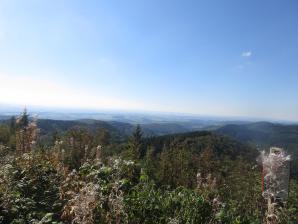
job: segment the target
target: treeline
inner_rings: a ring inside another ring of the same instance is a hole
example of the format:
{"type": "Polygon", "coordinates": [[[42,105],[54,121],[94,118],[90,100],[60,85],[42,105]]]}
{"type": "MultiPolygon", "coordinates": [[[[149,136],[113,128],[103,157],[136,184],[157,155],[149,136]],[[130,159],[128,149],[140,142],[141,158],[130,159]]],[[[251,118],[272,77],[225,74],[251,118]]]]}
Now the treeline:
{"type": "MultiPolygon", "coordinates": [[[[89,130],[78,126],[67,131],[53,133],[45,143],[40,136],[36,120],[30,119],[26,111],[19,117],[11,120],[10,124],[1,125],[0,140],[1,167],[0,172],[0,223],[189,223],[262,223],[265,219],[266,206],[261,193],[261,167],[255,162],[258,152],[253,148],[225,137],[208,132],[196,132],[148,138],[144,138],[141,127],[137,126],[132,135],[127,140],[120,142],[114,141],[107,129],[89,130]]],[[[298,185],[296,181],[291,181],[289,200],[279,212],[278,223],[297,222],[298,194],[298,185]]]]}

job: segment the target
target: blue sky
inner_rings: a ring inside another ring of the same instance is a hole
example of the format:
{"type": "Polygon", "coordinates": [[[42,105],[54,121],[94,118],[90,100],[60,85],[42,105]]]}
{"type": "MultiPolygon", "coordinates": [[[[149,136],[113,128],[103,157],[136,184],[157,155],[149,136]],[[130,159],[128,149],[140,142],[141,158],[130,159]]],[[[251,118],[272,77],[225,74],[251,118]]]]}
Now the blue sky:
{"type": "Polygon", "coordinates": [[[0,0],[0,103],[62,107],[77,107],[95,109],[121,109],[139,111],[156,111],[190,113],[204,115],[259,117],[270,119],[298,120],[298,2],[294,0],[262,0],[207,1],[145,0],[68,1],[58,0],[41,1],[37,0],[0,0]]]}

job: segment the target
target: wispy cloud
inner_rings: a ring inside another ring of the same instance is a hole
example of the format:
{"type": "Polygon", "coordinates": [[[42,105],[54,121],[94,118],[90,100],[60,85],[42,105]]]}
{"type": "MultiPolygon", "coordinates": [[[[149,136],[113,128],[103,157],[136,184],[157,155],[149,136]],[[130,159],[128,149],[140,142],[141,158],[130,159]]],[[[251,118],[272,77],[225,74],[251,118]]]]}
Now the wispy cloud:
{"type": "Polygon", "coordinates": [[[251,57],[252,56],[252,52],[250,51],[244,51],[246,52],[242,52],[241,56],[244,57],[251,57]]]}

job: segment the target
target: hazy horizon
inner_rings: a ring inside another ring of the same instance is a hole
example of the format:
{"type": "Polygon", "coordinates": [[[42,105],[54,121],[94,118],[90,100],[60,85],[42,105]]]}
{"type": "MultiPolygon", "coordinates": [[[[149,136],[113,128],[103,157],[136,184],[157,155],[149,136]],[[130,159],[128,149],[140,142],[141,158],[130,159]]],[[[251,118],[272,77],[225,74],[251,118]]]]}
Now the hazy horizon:
{"type": "Polygon", "coordinates": [[[0,1],[0,104],[22,105],[55,108],[79,108],[87,110],[116,110],[188,114],[201,116],[244,117],[280,120],[298,121],[297,87],[298,79],[298,42],[298,4],[295,0],[285,1],[251,1],[247,2],[231,1],[138,1],[49,1],[0,1]]]}
{"type": "Polygon", "coordinates": [[[31,116],[43,119],[73,120],[82,119],[109,120],[118,120],[113,117],[116,116],[127,116],[132,118],[133,116],[145,118],[159,118],[166,122],[176,122],[178,118],[184,121],[193,119],[194,120],[210,121],[235,122],[268,122],[277,123],[294,124],[298,123],[298,120],[277,119],[265,117],[239,116],[224,116],[208,114],[201,114],[174,112],[149,111],[142,110],[108,109],[94,109],[90,108],[68,107],[53,107],[49,106],[27,105],[21,105],[1,104],[0,102],[0,115],[4,115],[9,116],[13,115],[16,116],[21,114],[25,108],[31,116]]]}

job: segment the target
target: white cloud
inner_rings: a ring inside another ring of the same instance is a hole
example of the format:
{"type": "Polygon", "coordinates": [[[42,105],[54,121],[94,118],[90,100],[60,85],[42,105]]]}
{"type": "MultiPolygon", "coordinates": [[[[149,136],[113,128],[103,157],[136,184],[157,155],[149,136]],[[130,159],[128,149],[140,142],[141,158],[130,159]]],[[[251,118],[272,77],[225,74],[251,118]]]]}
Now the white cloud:
{"type": "Polygon", "coordinates": [[[246,52],[242,52],[241,56],[244,57],[251,57],[252,56],[252,52],[250,51],[244,51],[246,52]]]}

